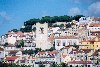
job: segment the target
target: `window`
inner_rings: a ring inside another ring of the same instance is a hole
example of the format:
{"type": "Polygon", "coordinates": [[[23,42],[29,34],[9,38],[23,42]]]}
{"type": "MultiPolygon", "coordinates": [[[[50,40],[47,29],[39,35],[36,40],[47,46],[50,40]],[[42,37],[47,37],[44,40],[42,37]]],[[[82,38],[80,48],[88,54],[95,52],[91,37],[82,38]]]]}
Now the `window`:
{"type": "Polygon", "coordinates": [[[41,28],[40,26],[40,30],[43,35],[44,32],[44,28],[43,27],[41,28]]]}
{"type": "Polygon", "coordinates": [[[68,42],[68,45],[70,45],[70,42],[68,42]]]}
{"type": "Polygon", "coordinates": [[[94,42],[90,42],[90,44],[94,44],[94,42]]]}
{"type": "Polygon", "coordinates": [[[97,33],[94,35],[99,35],[97,33]]]}
{"type": "Polygon", "coordinates": [[[60,43],[58,41],[57,46],[60,46],[60,43]]]}
{"type": "Polygon", "coordinates": [[[57,40],[57,46],[60,46],[61,41],[59,40],[57,40]]]}
{"type": "Polygon", "coordinates": [[[65,46],[66,42],[66,40],[63,40],[62,43],[63,46],[65,46]]]}
{"type": "Polygon", "coordinates": [[[87,66],[90,67],[90,65],[87,66]]]}
{"type": "Polygon", "coordinates": [[[63,42],[63,46],[65,46],[65,42],[63,42]]]}
{"type": "Polygon", "coordinates": [[[88,47],[87,48],[88,50],[88,47]]]}
{"type": "Polygon", "coordinates": [[[76,42],[74,42],[73,45],[76,45],[76,42]]]}

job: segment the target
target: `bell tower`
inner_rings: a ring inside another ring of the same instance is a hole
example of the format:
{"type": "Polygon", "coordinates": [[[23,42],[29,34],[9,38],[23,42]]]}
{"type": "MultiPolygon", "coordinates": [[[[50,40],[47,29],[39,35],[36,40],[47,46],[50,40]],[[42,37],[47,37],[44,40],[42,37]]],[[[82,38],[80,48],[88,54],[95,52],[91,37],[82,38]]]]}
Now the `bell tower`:
{"type": "Polygon", "coordinates": [[[42,23],[36,23],[36,48],[41,48],[43,50],[51,48],[49,47],[48,46],[48,23],[40,24],[42,23]]]}

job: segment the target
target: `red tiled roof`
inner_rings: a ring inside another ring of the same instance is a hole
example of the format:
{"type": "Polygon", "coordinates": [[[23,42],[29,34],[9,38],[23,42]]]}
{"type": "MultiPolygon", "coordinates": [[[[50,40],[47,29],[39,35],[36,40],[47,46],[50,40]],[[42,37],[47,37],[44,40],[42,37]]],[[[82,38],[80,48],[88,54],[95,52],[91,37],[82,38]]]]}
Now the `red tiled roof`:
{"type": "Polygon", "coordinates": [[[70,64],[92,64],[91,61],[70,61],[72,62],[67,62],[70,64]]]}
{"type": "Polygon", "coordinates": [[[8,56],[10,57],[6,57],[6,61],[16,61],[14,60],[20,57],[18,56],[8,56]]]}
{"type": "Polygon", "coordinates": [[[45,54],[45,52],[39,52],[39,54],[45,54]]]}
{"type": "Polygon", "coordinates": [[[24,36],[24,33],[20,32],[10,32],[6,33],[9,35],[14,34],[21,35],[19,36],[24,36]]]}
{"type": "Polygon", "coordinates": [[[100,21],[100,18],[94,18],[93,21],[100,21]]]}
{"type": "Polygon", "coordinates": [[[18,32],[15,34],[23,36],[25,34],[21,32],[18,32]]]}
{"type": "Polygon", "coordinates": [[[19,51],[16,50],[13,50],[12,52],[11,50],[9,54],[15,54],[19,51]]]}
{"type": "Polygon", "coordinates": [[[96,41],[97,40],[84,40],[80,42],[100,42],[100,40],[96,41]]]}
{"type": "Polygon", "coordinates": [[[77,37],[73,36],[61,36],[59,37],[54,38],[56,39],[77,39],[77,37]]]}
{"type": "Polygon", "coordinates": [[[57,54],[59,52],[55,51],[50,51],[52,52],[48,52],[48,54],[57,54]]]}
{"type": "Polygon", "coordinates": [[[100,24],[96,23],[94,24],[90,24],[90,26],[96,27],[100,27],[100,24]]]}
{"type": "Polygon", "coordinates": [[[4,49],[0,47],[0,51],[4,51],[4,49]]]}
{"type": "Polygon", "coordinates": [[[50,37],[47,39],[53,41],[54,39],[54,37],[50,37]]]}

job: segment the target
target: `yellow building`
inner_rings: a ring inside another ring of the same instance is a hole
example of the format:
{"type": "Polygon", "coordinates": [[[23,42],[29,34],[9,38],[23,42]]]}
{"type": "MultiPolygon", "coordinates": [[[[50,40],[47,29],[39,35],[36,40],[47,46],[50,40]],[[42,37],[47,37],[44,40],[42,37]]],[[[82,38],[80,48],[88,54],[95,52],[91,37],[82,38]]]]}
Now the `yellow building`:
{"type": "Polygon", "coordinates": [[[92,49],[96,50],[100,49],[100,40],[96,37],[95,39],[91,40],[85,40],[81,41],[82,45],[86,45],[88,46],[84,46],[83,49],[92,49]]]}

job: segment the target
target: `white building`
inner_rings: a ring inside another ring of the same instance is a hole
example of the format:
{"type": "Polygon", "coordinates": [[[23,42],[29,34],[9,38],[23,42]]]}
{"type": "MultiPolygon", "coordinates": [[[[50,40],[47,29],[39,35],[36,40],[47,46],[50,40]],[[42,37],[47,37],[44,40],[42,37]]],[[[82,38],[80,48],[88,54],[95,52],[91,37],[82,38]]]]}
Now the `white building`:
{"type": "Polygon", "coordinates": [[[14,43],[18,40],[23,40],[24,38],[24,33],[20,32],[16,32],[10,31],[12,32],[8,32],[8,34],[7,43],[12,44],[16,44],[14,43]]]}
{"type": "Polygon", "coordinates": [[[85,24],[90,23],[94,22],[93,21],[93,18],[89,17],[82,17],[79,19],[79,23],[85,24]]]}
{"type": "Polygon", "coordinates": [[[5,49],[7,51],[13,50],[17,50],[19,49],[14,46],[16,45],[10,44],[6,46],[5,49]]]}
{"type": "Polygon", "coordinates": [[[73,36],[63,36],[59,37],[56,37],[55,40],[55,49],[58,50],[59,50],[65,46],[72,45],[78,45],[79,43],[79,39],[73,36]]]}
{"type": "Polygon", "coordinates": [[[24,45],[28,47],[35,47],[36,45],[36,40],[35,33],[34,32],[30,32],[28,33],[24,33],[25,37],[24,41],[24,45]]]}
{"type": "Polygon", "coordinates": [[[2,44],[2,45],[8,42],[8,38],[7,40],[8,35],[2,35],[0,39],[0,44],[2,44]]]}
{"type": "Polygon", "coordinates": [[[60,62],[60,56],[59,52],[55,51],[50,51],[52,52],[40,52],[34,57],[36,57],[35,62],[35,67],[39,67],[39,64],[44,63],[42,64],[46,66],[44,67],[49,67],[51,64],[55,62],[55,63],[59,64],[60,62]]]}
{"type": "Polygon", "coordinates": [[[89,29],[91,31],[100,31],[100,23],[90,23],[89,25],[88,23],[87,29],[89,29]]]}
{"type": "Polygon", "coordinates": [[[4,49],[0,47],[0,61],[5,57],[5,53],[4,49]]]}
{"type": "Polygon", "coordinates": [[[50,35],[57,32],[58,29],[61,29],[58,27],[49,27],[48,30],[48,35],[50,35]]]}

